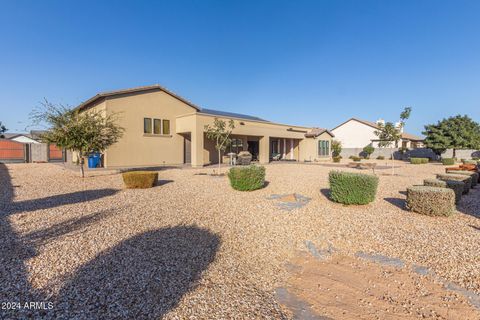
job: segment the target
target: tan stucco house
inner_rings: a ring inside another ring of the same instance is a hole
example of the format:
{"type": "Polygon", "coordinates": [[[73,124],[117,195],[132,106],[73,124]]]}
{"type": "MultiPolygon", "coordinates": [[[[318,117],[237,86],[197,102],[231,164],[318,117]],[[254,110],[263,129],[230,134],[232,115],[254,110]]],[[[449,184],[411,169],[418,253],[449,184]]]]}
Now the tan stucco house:
{"type": "Polygon", "coordinates": [[[234,121],[235,125],[232,135],[233,142],[225,152],[226,153],[249,150],[260,163],[268,163],[274,154],[280,154],[281,159],[299,161],[314,161],[329,158],[331,141],[333,134],[324,129],[274,123],[254,116],[204,109],[177,95],[159,85],[154,85],[122,90],[100,93],[79,105],[77,109],[81,112],[93,109],[104,112],[117,114],[119,123],[125,130],[123,137],[114,145],[104,152],[104,168],[191,164],[194,168],[219,162],[218,155],[213,142],[205,137],[204,126],[212,123],[215,118],[234,121]]]}

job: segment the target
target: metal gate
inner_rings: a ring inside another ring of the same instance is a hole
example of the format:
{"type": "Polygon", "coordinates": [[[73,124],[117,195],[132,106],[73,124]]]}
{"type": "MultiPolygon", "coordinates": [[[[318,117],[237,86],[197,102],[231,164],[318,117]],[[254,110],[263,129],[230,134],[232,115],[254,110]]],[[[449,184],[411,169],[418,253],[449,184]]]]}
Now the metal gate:
{"type": "Polygon", "coordinates": [[[22,143],[10,140],[0,139],[0,162],[25,162],[27,158],[26,155],[26,145],[22,143]]]}
{"type": "Polygon", "coordinates": [[[51,161],[63,161],[64,157],[63,152],[63,150],[55,145],[51,144],[49,144],[48,155],[48,160],[51,161]]]}

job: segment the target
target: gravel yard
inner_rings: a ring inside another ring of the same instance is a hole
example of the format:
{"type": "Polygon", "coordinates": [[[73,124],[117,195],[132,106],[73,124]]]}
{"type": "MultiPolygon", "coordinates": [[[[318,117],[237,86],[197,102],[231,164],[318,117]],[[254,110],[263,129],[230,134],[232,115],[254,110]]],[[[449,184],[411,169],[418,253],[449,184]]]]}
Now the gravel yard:
{"type": "MultiPolygon", "coordinates": [[[[213,169],[166,169],[160,171],[158,187],[142,190],[125,190],[120,174],[107,171],[90,172],[83,181],[76,173],[55,164],[22,164],[0,165],[0,242],[2,249],[0,260],[0,302],[21,302],[19,310],[0,310],[10,318],[32,315],[48,318],[118,318],[133,319],[160,318],[173,319],[290,318],[290,311],[279,305],[275,297],[275,289],[283,285],[288,277],[288,269],[284,266],[301,252],[308,252],[305,243],[310,240],[319,250],[333,247],[347,257],[360,251],[398,258],[408,263],[427,267],[438,276],[465,289],[480,293],[480,185],[464,196],[458,206],[459,213],[450,218],[432,218],[403,210],[406,188],[445,171],[441,164],[413,165],[397,161],[396,176],[390,176],[391,169],[375,170],[381,181],[375,202],[364,206],[343,206],[327,200],[328,171],[339,168],[330,165],[282,163],[267,165],[267,187],[253,192],[241,192],[230,189],[227,177],[215,177],[198,173],[210,173],[213,169]],[[294,193],[309,201],[291,210],[282,210],[275,197],[294,193]],[[24,307],[23,302],[53,302],[52,310],[34,310],[24,307]]],[[[346,171],[359,171],[342,167],[346,171]]]]}

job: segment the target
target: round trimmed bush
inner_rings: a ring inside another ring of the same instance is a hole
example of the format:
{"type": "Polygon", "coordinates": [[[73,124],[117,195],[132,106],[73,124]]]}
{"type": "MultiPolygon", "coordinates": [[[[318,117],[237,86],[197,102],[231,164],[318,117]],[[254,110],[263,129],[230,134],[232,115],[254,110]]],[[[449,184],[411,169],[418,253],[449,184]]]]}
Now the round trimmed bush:
{"type": "Polygon", "coordinates": [[[413,164],[425,164],[429,162],[429,158],[410,158],[410,163],[413,164]]]}
{"type": "Polygon", "coordinates": [[[479,174],[478,172],[469,171],[465,170],[450,170],[449,173],[453,174],[457,174],[469,176],[472,178],[471,186],[472,188],[476,186],[478,184],[479,174]]]}
{"type": "Polygon", "coordinates": [[[339,163],[342,158],[341,156],[335,156],[331,159],[333,159],[333,162],[338,163],[339,163]]]}
{"type": "Polygon", "coordinates": [[[261,166],[253,165],[245,167],[234,167],[229,170],[228,175],[232,188],[236,190],[243,191],[251,191],[259,189],[265,186],[265,167],[261,166]]]}
{"type": "Polygon", "coordinates": [[[455,211],[455,194],[453,190],[448,188],[443,188],[427,186],[414,186],[407,188],[407,198],[406,205],[409,210],[422,214],[433,216],[451,216],[455,211]]]}
{"type": "Polygon", "coordinates": [[[377,176],[364,174],[338,171],[329,171],[330,196],[333,201],[345,204],[366,204],[374,201],[376,194],[379,180],[377,176]]]}
{"type": "Polygon", "coordinates": [[[123,180],[126,188],[149,188],[153,187],[158,178],[158,172],[150,171],[131,171],[122,173],[123,180]]]}
{"type": "Polygon", "coordinates": [[[442,158],[441,161],[443,165],[453,165],[455,164],[455,160],[452,158],[442,158]]]}
{"type": "Polygon", "coordinates": [[[460,181],[464,182],[464,189],[463,194],[467,194],[469,191],[471,187],[472,183],[472,179],[470,176],[455,174],[437,174],[437,179],[446,181],[447,180],[451,180],[460,181]]]}
{"type": "Polygon", "coordinates": [[[449,188],[453,190],[455,194],[455,203],[459,202],[463,193],[465,183],[461,181],[449,180],[443,181],[445,180],[433,179],[425,179],[424,181],[424,185],[427,186],[445,188],[449,188]]]}
{"type": "Polygon", "coordinates": [[[386,158],[384,156],[380,155],[375,159],[379,160],[383,160],[386,158]]]}
{"type": "Polygon", "coordinates": [[[352,156],[351,159],[356,162],[360,162],[362,158],[357,156],[352,156]]]}

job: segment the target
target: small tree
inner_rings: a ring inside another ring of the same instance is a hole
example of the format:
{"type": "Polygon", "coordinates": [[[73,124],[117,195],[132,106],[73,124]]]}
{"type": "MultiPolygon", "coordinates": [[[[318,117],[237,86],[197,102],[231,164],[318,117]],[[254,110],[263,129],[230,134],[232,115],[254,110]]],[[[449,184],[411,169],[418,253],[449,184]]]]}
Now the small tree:
{"type": "Polygon", "coordinates": [[[425,141],[425,145],[433,150],[439,156],[449,148],[453,149],[453,158],[456,158],[456,149],[480,149],[480,125],[467,116],[458,115],[437,122],[437,124],[426,125],[423,134],[426,136],[425,141]]]}
{"type": "Polygon", "coordinates": [[[3,135],[8,129],[3,125],[1,121],[0,122],[0,138],[4,138],[5,136],[3,135]]]}
{"type": "Polygon", "coordinates": [[[215,117],[213,125],[205,125],[205,130],[207,138],[215,141],[215,148],[218,152],[218,160],[219,172],[221,167],[221,152],[225,150],[227,146],[231,143],[230,135],[235,127],[233,120],[228,120],[228,125],[226,121],[216,118],[215,117]]]}
{"type": "Polygon", "coordinates": [[[367,159],[369,159],[372,153],[374,152],[375,148],[370,144],[368,145],[363,148],[363,152],[364,152],[366,156],[364,157],[367,159]]]}
{"type": "MultiPolygon", "coordinates": [[[[388,122],[384,124],[380,123],[377,124],[379,129],[374,132],[379,138],[379,144],[378,142],[379,147],[388,147],[397,146],[399,141],[402,136],[402,132],[405,125],[405,121],[410,117],[411,111],[411,107],[407,107],[400,113],[400,122],[396,126],[392,122],[388,122]]],[[[394,173],[394,155],[393,148],[391,152],[392,164],[392,176],[394,173]]]]}
{"type": "Polygon", "coordinates": [[[335,157],[341,156],[340,155],[342,150],[342,146],[341,142],[337,140],[333,140],[331,143],[332,152],[332,156],[335,157]]]}
{"type": "Polygon", "coordinates": [[[47,143],[54,144],[64,149],[71,150],[78,153],[80,165],[81,178],[84,178],[84,157],[92,152],[102,152],[115,143],[122,137],[124,129],[116,124],[116,114],[106,114],[101,111],[88,110],[83,112],[61,105],[54,105],[46,100],[42,103],[40,108],[34,110],[31,115],[35,125],[46,124],[48,129],[40,137],[41,141],[47,143]]]}

